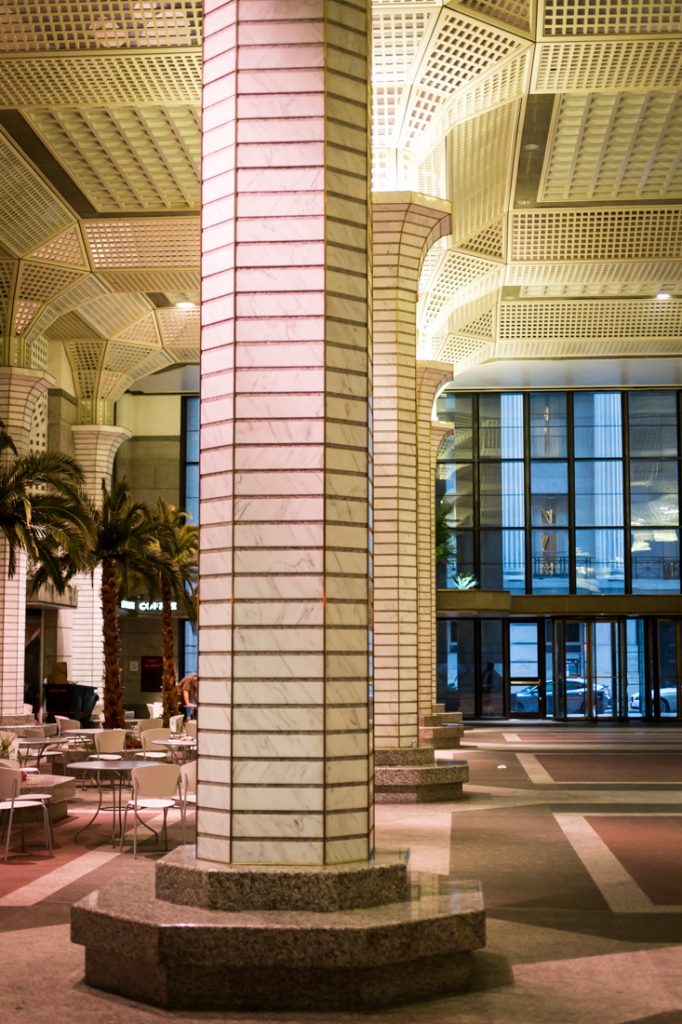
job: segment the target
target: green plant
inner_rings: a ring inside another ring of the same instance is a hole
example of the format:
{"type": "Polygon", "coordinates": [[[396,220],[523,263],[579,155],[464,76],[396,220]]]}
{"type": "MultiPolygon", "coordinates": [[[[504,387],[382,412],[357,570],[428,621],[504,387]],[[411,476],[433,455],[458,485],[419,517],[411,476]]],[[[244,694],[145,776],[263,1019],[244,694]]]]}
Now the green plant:
{"type": "Polygon", "coordinates": [[[16,739],[16,735],[11,732],[0,732],[0,759],[4,760],[11,759],[16,759],[17,756],[15,743],[16,739]]]}
{"type": "Polygon", "coordinates": [[[453,584],[454,588],[460,590],[468,590],[476,588],[478,585],[478,579],[472,574],[458,574],[454,577],[453,584]]]}

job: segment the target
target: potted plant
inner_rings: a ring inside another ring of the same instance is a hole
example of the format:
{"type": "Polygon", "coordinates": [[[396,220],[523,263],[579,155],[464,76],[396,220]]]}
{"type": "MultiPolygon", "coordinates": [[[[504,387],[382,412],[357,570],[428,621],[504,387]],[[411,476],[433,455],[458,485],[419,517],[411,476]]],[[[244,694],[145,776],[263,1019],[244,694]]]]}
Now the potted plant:
{"type": "Polygon", "coordinates": [[[16,735],[12,732],[0,732],[0,767],[6,767],[19,770],[21,766],[18,757],[18,749],[16,745],[16,735]]]}

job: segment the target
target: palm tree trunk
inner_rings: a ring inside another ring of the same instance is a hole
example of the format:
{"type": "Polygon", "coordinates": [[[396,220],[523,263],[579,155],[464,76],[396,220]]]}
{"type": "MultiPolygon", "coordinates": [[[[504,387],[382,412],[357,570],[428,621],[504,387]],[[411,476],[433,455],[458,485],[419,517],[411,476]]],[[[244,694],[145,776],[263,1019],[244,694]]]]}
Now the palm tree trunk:
{"type": "Polygon", "coordinates": [[[102,577],[101,592],[103,623],[104,669],[104,728],[124,728],[124,707],[121,680],[119,622],[118,613],[118,590],[115,578],[113,561],[105,558],[102,563],[102,577]]]}
{"type": "Polygon", "coordinates": [[[168,728],[170,716],[178,714],[178,706],[174,662],[174,641],[171,606],[171,589],[167,580],[162,577],[161,582],[162,610],[161,615],[162,637],[162,690],[163,712],[163,726],[168,728]]]}

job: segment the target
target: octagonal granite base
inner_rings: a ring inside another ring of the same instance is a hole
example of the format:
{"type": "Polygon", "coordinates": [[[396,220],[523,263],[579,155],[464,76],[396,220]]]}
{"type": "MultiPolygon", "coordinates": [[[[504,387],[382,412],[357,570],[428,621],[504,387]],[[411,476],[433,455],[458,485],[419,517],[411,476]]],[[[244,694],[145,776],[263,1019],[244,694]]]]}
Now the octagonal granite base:
{"type": "Polygon", "coordinates": [[[375,771],[374,778],[376,803],[414,803],[447,802],[464,799],[463,784],[469,781],[469,770],[467,762],[459,761],[436,765],[434,750],[430,747],[410,748],[376,748],[375,753],[375,771]]]}
{"type": "Polygon", "coordinates": [[[158,899],[151,876],[121,877],[72,907],[72,940],[85,946],[85,979],[88,984],[117,994],[172,1010],[366,1010],[455,993],[469,987],[473,952],[485,944],[485,924],[479,883],[454,882],[436,875],[411,875],[407,899],[344,910],[214,910],[158,899]]]}

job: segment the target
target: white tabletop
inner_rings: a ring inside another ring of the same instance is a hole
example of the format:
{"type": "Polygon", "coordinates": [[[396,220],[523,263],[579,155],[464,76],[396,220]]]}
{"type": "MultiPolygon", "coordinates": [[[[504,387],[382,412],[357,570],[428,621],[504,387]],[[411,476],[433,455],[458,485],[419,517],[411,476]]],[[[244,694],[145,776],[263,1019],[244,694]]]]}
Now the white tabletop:
{"type": "Polygon", "coordinates": [[[140,760],[101,760],[93,758],[91,760],[79,762],[72,762],[66,766],[66,770],[70,772],[74,770],[82,771],[87,770],[95,772],[114,772],[129,771],[135,768],[143,766],[144,762],[140,760]]]}

